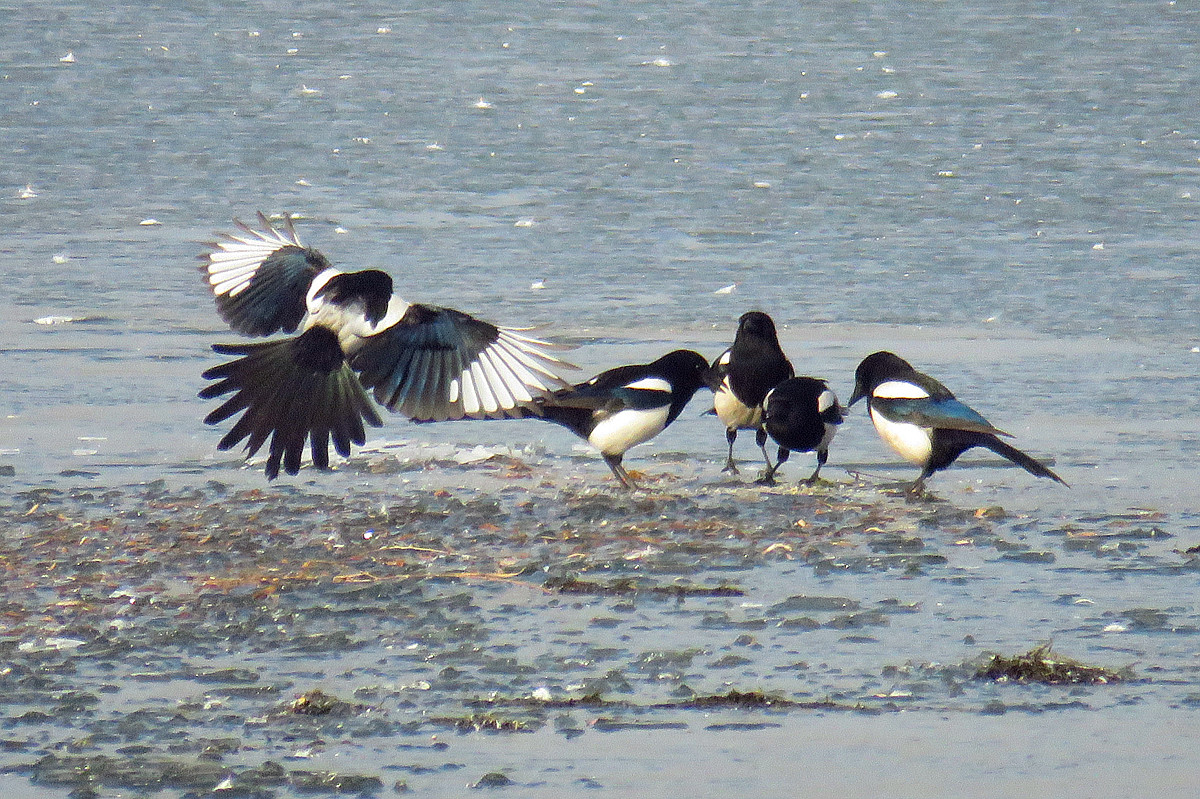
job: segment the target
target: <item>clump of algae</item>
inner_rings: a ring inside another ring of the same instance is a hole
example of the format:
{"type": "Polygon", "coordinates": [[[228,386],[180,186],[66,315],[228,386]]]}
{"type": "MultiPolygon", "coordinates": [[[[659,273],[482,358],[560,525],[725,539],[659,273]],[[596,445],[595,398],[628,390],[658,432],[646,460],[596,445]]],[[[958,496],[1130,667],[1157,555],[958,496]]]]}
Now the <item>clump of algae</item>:
{"type": "Polygon", "coordinates": [[[993,655],[990,660],[977,669],[974,677],[999,682],[1039,683],[1055,685],[1062,684],[1101,684],[1118,683],[1131,679],[1133,675],[1128,669],[1116,671],[1101,667],[1087,665],[1073,659],[1052,652],[1050,643],[1045,643],[1025,653],[1013,656],[993,655]]]}

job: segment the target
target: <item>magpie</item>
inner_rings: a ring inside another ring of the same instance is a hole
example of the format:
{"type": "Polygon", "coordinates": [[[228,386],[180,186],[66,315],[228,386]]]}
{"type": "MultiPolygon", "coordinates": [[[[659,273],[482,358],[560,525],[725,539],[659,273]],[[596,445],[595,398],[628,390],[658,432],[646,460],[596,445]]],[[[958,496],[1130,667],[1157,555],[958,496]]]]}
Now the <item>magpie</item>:
{"type": "Polygon", "coordinates": [[[934,472],[948,468],[964,451],[973,447],[984,447],[1004,457],[1038,477],[1046,477],[1066,485],[1062,479],[1046,466],[1000,439],[1009,434],[995,427],[976,411],[958,400],[946,387],[933,378],[915,370],[909,363],[891,352],[881,351],[868,356],[858,365],[850,406],[864,398],[868,399],[868,413],[880,437],[900,456],[922,468],[920,475],[907,491],[911,495],[920,495],[924,490],[924,483],[934,472]]]}
{"type": "Polygon", "coordinates": [[[203,372],[203,378],[218,381],[199,392],[205,400],[233,394],[203,420],[215,425],[243,412],[217,446],[226,451],[244,440],[247,457],[252,456],[270,439],[265,475],[273,480],[281,470],[296,475],[307,440],[315,466],[328,468],[330,440],[338,453],[348,457],[351,443],[364,444],[364,423],[377,427],[383,423],[367,391],[382,408],[419,420],[511,417],[536,399],[569,385],[556,371],[575,367],[549,353],[565,347],[525,335],[522,329],[501,327],[453,309],[406,302],[393,293],[393,279],[385,272],[373,269],[347,273],[334,268],[323,254],[300,243],[291,216],[285,215],[280,229],[259,212],[260,230],[234,219],[239,233],[221,235],[201,257],[202,269],[220,315],[236,333],[263,337],[281,332],[294,335],[261,343],[212,345],[217,354],[240,356],[203,372]]]}
{"type": "Polygon", "coordinates": [[[827,462],[829,447],[844,417],[837,398],[824,380],[803,376],[787,379],[769,391],[764,401],[763,421],[766,431],[779,447],[776,464],[768,467],[757,483],[764,485],[775,485],[774,476],[779,467],[787,461],[792,451],[804,452],[816,451],[817,465],[812,475],[802,482],[810,485],[816,482],[821,468],[827,462]]]}
{"type": "Polygon", "coordinates": [[[771,465],[766,448],[767,433],[762,424],[763,401],[769,391],[783,381],[794,375],[793,367],[780,346],[774,322],[769,315],[760,311],[750,311],[740,317],[734,343],[712,363],[707,376],[708,385],[714,392],[714,412],[726,426],[726,436],[729,447],[727,461],[722,470],[737,474],[738,470],[733,458],[733,447],[740,429],[756,430],[756,442],[761,449],[769,470],[771,465]]]}
{"type": "Polygon", "coordinates": [[[675,420],[696,392],[705,385],[705,374],[709,363],[695,351],[681,349],[670,352],[651,363],[621,366],[603,372],[585,382],[555,392],[515,411],[526,418],[541,418],[564,426],[599,450],[609,468],[624,487],[631,490],[639,488],[621,463],[627,450],[656,436],[675,420]]]}

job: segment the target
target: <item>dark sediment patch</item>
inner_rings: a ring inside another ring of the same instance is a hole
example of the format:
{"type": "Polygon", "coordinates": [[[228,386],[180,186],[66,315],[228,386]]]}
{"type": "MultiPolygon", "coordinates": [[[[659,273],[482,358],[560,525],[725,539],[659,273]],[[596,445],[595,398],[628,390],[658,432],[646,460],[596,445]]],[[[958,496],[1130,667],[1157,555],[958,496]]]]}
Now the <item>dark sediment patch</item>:
{"type": "Polygon", "coordinates": [[[1053,653],[1049,644],[1043,644],[1026,653],[1013,656],[994,655],[976,671],[976,678],[1000,682],[1039,683],[1052,685],[1071,684],[1085,684],[1098,685],[1124,682],[1134,678],[1130,669],[1116,671],[1102,667],[1085,665],[1076,660],[1053,653]]]}

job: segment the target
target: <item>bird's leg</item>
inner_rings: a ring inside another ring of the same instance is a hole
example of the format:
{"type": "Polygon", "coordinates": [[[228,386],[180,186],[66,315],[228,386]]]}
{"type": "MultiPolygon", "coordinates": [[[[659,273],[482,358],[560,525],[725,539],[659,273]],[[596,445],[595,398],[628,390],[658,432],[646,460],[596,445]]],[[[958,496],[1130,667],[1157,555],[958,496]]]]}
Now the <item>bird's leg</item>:
{"type": "Polygon", "coordinates": [[[931,476],[934,470],[926,466],[918,477],[911,486],[909,486],[905,493],[910,501],[915,501],[927,498],[925,486],[926,479],[931,476]]]}
{"type": "Polygon", "coordinates": [[[727,441],[729,446],[727,461],[721,472],[729,472],[733,474],[740,473],[733,459],[733,453],[734,443],[737,437],[737,428],[728,428],[726,432],[727,441]]]}
{"type": "Polygon", "coordinates": [[[622,462],[623,455],[613,455],[603,454],[603,458],[610,469],[626,490],[637,490],[639,487],[624,468],[622,462]]]}
{"type": "Polygon", "coordinates": [[[773,467],[768,460],[768,465],[762,476],[755,482],[760,485],[770,486],[776,484],[774,476],[780,466],[788,460],[790,455],[790,450],[780,447],[778,451],[777,462],[773,467]]]}
{"type": "MultiPolygon", "coordinates": [[[[761,450],[768,469],[772,469],[771,462],[766,448],[767,432],[764,426],[760,426],[756,431],[756,442],[761,450]]],[[[781,452],[783,451],[781,447],[781,452]]]]}
{"type": "Polygon", "coordinates": [[[827,462],[828,456],[828,450],[818,450],[817,455],[817,465],[812,475],[803,481],[804,484],[809,485],[815,484],[819,478],[819,473],[822,467],[827,462]]]}

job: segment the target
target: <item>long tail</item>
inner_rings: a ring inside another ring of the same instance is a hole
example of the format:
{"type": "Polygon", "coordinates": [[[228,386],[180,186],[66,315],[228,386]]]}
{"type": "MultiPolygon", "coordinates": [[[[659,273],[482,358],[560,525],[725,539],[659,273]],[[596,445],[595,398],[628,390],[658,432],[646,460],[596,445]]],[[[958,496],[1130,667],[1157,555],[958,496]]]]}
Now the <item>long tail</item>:
{"type": "Polygon", "coordinates": [[[979,445],[987,448],[1020,466],[1035,476],[1049,478],[1065,486],[1069,485],[1049,468],[1025,453],[1006,443],[994,435],[980,435],[978,441],[979,445]]]}
{"type": "Polygon", "coordinates": [[[198,396],[207,399],[233,393],[221,406],[207,415],[204,422],[217,425],[240,412],[245,411],[217,446],[226,451],[246,439],[246,456],[251,458],[270,437],[269,454],[265,469],[268,480],[277,477],[281,466],[289,475],[298,473],[306,440],[310,440],[313,463],[319,468],[328,468],[330,438],[338,454],[349,456],[351,443],[362,445],[365,440],[364,422],[377,427],[383,424],[364,388],[346,362],[335,334],[323,327],[314,327],[296,337],[264,343],[212,346],[217,353],[243,356],[205,371],[203,378],[220,381],[203,389],[198,396]]]}

